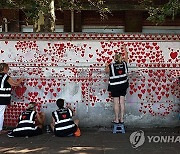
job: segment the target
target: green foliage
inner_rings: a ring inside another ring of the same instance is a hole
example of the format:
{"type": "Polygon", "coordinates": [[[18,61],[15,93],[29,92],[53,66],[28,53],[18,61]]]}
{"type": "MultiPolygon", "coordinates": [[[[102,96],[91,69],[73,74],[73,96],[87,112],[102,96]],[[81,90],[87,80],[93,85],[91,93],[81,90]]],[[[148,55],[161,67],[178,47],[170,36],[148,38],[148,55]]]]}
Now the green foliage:
{"type": "MultiPolygon", "coordinates": [[[[49,9],[50,1],[52,0],[1,0],[0,3],[0,8],[16,8],[20,9],[26,14],[27,20],[37,19],[39,14],[39,12],[44,12],[42,13],[47,14],[49,13],[49,9]]],[[[62,10],[60,11],[67,10],[83,10],[84,8],[83,3],[88,3],[89,6],[92,6],[97,9],[97,10],[100,14],[102,18],[106,17],[106,13],[110,12],[109,10],[105,5],[105,1],[101,0],[54,0],[55,2],[55,10],[62,10]]]]}
{"type": "Polygon", "coordinates": [[[56,9],[63,11],[64,10],[81,10],[82,8],[82,3],[78,0],[57,0],[55,1],[56,5],[56,9]]]}
{"type": "Polygon", "coordinates": [[[161,5],[157,5],[155,4],[155,0],[143,0],[139,3],[141,3],[141,7],[142,6],[148,11],[149,15],[150,16],[146,19],[153,22],[157,24],[163,23],[166,19],[167,17],[171,17],[173,21],[175,17],[175,16],[179,14],[180,12],[180,4],[179,0],[170,0],[166,3],[161,5]]]}
{"type": "Polygon", "coordinates": [[[89,4],[94,7],[96,7],[99,12],[99,13],[101,17],[101,19],[105,19],[106,18],[107,20],[107,13],[111,13],[108,7],[106,6],[105,5],[105,1],[101,0],[88,0],[89,4]]]}
{"type": "Polygon", "coordinates": [[[11,0],[1,0],[0,3],[0,8],[6,8],[13,7],[14,6],[14,2],[11,0]]]}

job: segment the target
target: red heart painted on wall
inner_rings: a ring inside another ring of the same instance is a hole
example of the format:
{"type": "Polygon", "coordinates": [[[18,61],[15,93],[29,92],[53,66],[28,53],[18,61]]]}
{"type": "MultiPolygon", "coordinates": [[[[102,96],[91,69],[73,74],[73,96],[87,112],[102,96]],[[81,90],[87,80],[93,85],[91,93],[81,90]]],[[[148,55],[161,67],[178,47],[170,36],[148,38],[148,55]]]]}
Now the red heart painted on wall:
{"type": "Polygon", "coordinates": [[[108,51],[107,53],[108,55],[112,55],[112,51],[108,51]]]}
{"type": "Polygon", "coordinates": [[[138,94],[138,96],[141,100],[142,97],[142,94],[138,94]]]}
{"type": "Polygon", "coordinates": [[[56,97],[58,95],[55,93],[53,93],[53,96],[56,97]]]}
{"type": "Polygon", "coordinates": [[[176,52],[171,52],[170,55],[171,58],[174,59],[177,57],[178,53],[176,52]]]}
{"type": "Polygon", "coordinates": [[[91,54],[89,54],[89,58],[92,58],[94,56],[91,54]]]}
{"type": "Polygon", "coordinates": [[[153,46],[156,46],[158,44],[155,42],[153,42],[153,46]]]}
{"type": "Polygon", "coordinates": [[[27,88],[25,87],[16,87],[15,92],[18,97],[22,97],[25,92],[27,88]]]}
{"type": "Polygon", "coordinates": [[[133,93],[133,91],[129,91],[130,95],[134,94],[133,93]]]}
{"type": "Polygon", "coordinates": [[[5,41],[5,44],[8,44],[8,41],[5,41]]]}

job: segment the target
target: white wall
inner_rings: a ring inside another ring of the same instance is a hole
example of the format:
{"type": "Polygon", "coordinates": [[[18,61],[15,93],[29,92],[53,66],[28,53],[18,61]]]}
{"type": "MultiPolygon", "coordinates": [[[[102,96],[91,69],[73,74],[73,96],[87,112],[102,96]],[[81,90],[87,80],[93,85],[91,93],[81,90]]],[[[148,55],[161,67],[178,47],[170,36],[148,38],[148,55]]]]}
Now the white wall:
{"type": "Polygon", "coordinates": [[[180,100],[178,77],[180,77],[180,35],[162,35],[156,34],[152,35],[136,34],[103,34],[95,33],[91,34],[83,33],[72,34],[64,33],[42,34],[28,34],[9,34],[1,35],[0,46],[0,61],[9,63],[11,69],[9,74],[14,78],[18,78],[22,76],[26,79],[23,84],[12,91],[12,106],[9,106],[5,115],[5,125],[15,125],[19,114],[24,110],[28,102],[33,101],[37,102],[38,106],[38,110],[45,111],[48,124],[50,121],[51,112],[56,109],[55,102],[58,98],[64,98],[67,105],[71,104],[73,108],[77,111],[77,116],[81,121],[81,126],[110,126],[111,119],[113,118],[113,105],[112,100],[107,90],[108,80],[108,75],[104,70],[105,63],[112,61],[114,53],[120,51],[122,45],[126,45],[129,56],[129,79],[130,85],[126,99],[126,108],[125,123],[132,127],[139,126],[143,127],[166,126],[177,126],[179,122],[178,120],[180,100]]]}

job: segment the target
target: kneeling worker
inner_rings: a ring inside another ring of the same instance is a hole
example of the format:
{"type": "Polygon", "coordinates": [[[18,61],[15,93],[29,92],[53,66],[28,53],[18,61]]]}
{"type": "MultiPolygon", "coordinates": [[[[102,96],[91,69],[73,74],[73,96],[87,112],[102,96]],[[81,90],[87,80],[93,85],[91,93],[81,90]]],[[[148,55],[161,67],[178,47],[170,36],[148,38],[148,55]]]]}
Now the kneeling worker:
{"type": "Polygon", "coordinates": [[[56,111],[52,112],[52,120],[51,127],[54,132],[55,136],[63,137],[68,136],[80,136],[80,129],[78,128],[79,120],[77,119],[73,121],[72,116],[74,115],[74,111],[73,110],[69,105],[66,109],[64,106],[64,101],[63,99],[59,99],[56,102],[57,107],[58,105],[58,109],[56,111]]]}
{"type": "Polygon", "coordinates": [[[43,114],[42,112],[40,113],[36,112],[36,103],[34,102],[30,102],[28,105],[27,109],[20,115],[18,125],[17,123],[17,127],[7,134],[9,138],[10,137],[24,137],[29,136],[29,137],[38,135],[42,134],[42,130],[45,118],[44,112],[43,114]]]}

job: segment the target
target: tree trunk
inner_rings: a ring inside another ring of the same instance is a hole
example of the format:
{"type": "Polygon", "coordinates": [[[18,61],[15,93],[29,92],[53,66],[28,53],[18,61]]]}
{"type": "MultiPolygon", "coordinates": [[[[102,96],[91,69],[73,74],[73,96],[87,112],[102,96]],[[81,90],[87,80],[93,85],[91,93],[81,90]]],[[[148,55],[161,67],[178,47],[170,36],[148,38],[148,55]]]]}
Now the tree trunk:
{"type": "Polygon", "coordinates": [[[34,32],[54,32],[55,30],[55,13],[54,0],[49,0],[49,6],[46,12],[44,12],[40,11],[38,15],[38,19],[34,21],[34,32]]]}

